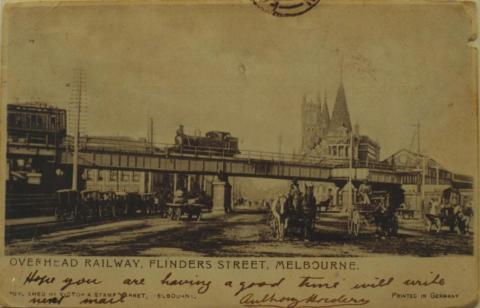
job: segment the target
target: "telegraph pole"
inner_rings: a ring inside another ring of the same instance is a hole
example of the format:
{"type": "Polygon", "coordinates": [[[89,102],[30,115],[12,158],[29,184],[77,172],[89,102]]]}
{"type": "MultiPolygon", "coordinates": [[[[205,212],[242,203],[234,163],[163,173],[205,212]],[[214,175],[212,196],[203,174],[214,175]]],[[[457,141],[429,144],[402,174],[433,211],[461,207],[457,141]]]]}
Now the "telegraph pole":
{"type": "Polygon", "coordinates": [[[417,154],[419,155],[421,154],[420,139],[420,124],[418,121],[416,125],[417,131],[417,154]]]}
{"type": "Polygon", "coordinates": [[[71,111],[72,111],[74,118],[72,119],[74,124],[73,128],[74,146],[73,159],[72,182],[72,190],[78,190],[78,177],[79,145],[81,123],[82,103],[82,97],[84,89],[83,70],[82,69],[78,69],[74,71],[74,85],[72,91],[71,111]]]}
{"type": "Polygon", "coordinates": [[[149,150],[153,151],[154,143],[154,122],[152,117],[149,118],[148,136],[148,140],[150,144],[151,149],[149,150]]]}
{"type": "Polygon", "coordinates": [[[348,190],[347,196],[348,196],[347,204],[348,208],[347,209],[349,210],[353,208],[353,158],[354,154],[353,145],[353,130],[350,131],[350,135],[349,162],[349,174],[348,181],[346,185],[346,186],[348,190]]]}
{"type": "MultiPolygon", "coordinates": [[[[149,119],[148,136],[148,140],[150,149],[150,153],[152,153],[153,155],[154,149],[154,124],[153,119],[151,116],[149,119]]],[[[153,172],[151,171],[147,171],[147,193],[152,193],[153,191],[153,172]]]]}
{"type": "Polygon", "coordinates": [[[420,192],[421,212],[422,217],[424,216],[425,208],[425,192],[424,188],[425,180],[425,173],[426,165],[425,158],[421,153],[421,141],[420,128],[420,124],[418,121],[416,125],[417,131],[417,154],[418,156],[421,160],[421,177],[420,192]]]}

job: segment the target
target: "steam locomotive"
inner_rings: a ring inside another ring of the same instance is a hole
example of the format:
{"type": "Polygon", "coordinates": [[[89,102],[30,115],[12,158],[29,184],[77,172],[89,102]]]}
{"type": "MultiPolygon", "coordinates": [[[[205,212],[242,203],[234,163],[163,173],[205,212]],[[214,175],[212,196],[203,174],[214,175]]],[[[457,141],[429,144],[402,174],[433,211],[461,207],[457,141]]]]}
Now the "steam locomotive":
{"type": "Polygon", "coordinates": [[[225,156],[233,156],[240,153],[238,146],[238,138],[232,137],[230,133],[221,131],[210,131],[205,134],[205,136],[194,136],[185,134],[183,125],[180,126],[176,133],[175,140],[175,146],[173,150],[180,153],[185,154],[225,156]]]}

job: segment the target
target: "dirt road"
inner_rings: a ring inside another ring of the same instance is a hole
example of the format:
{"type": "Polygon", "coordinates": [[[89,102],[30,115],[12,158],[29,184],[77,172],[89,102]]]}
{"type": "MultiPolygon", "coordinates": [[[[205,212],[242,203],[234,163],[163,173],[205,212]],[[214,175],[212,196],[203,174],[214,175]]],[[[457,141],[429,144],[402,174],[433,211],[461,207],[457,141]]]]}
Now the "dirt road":
{"type": "Polygon", "coordinates": [[[52,224],[45,228],[30,226],[9,226],[6,236],[7,240],[6,253],[10,255],[15,254],[38,254],[117,256],[237,256],[316,257],[320,256],[341,257],[392,255],[431,256],[473,254],[473,235],[458,235],[444,230],[439,233],[428,233],[419,220],[401,220],[398,236],[383,239],[375,236],[373,228],[364,227],[357,239],[349,237],[346,232],[346,218],[338,213],[324,213],[317,223],[314,239],[307,243],[297,236],[290,236],[284,242],[275,241],[269,228],[265,223],[265,213],[253,211],[245,211],[224,216],[207,214],[203,220],[197,222],[184,220],[178,221],[157,217],[143,217],[86,225],[52,224]]]}

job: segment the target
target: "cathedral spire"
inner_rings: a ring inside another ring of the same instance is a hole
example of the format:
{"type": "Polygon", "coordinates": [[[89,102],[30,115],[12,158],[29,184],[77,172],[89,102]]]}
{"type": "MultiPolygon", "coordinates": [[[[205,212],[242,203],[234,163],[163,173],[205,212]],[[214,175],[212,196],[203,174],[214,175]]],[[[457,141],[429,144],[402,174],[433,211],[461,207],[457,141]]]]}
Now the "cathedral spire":
{"type": "Polygon", "coordinates": [[[317,119],[317,124],[321,126],[322,122],[323,115],[322,104],[321,96],[319,92],[317,90],[316,101],[317,111],[316,115],[317,119]]]}
{"type": "Polygon", "coordinates": [[[340,83],[343,84],[343,68],[344,64],[343,53],[341,56],[340,71],[340,83]]]}
{"type": "Polygon", "coordinates": [[[343,126],[343,127],[347,128],[348,132],[352,130],[352,126],[348,109],[343,81],[342,80],[338,89],[336,98],[333,110],[329,130],[335,130],[343,126]]]}
{"type": "Polygon", "coordinates": [[[326,128],[328,128],[330,124],[330,115],[327,102],[327,93],[325,90],[324,94],[323,109],[322,115],[324,123],[326,128]]]}

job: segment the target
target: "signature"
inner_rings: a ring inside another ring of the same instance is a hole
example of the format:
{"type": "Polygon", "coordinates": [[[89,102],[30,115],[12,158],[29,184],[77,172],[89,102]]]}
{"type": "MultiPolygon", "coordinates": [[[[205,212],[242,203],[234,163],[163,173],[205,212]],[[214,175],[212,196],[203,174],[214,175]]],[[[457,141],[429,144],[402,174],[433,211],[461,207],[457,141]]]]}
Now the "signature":
{"type": "Polygon", "coordinates": [[[239,300],[239,303],[247,307],[267,307],[290,308],[320,308],[346,306],[366,305],[370,302],[368,299],[351,297],[344,295],[333,297],[326,297],[316,294],[312,294],[309,296],[303,298],[299,298],[292,296],[288,296],[278,295],[275,293],[257,296],[252,293],[248,293],[239,300]]]}

